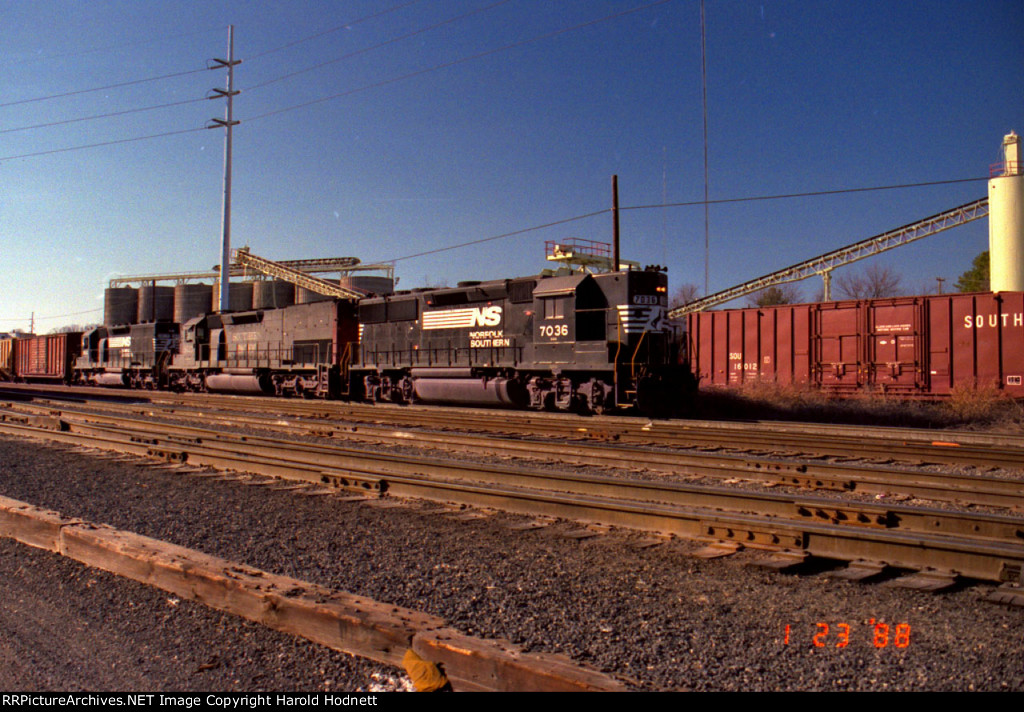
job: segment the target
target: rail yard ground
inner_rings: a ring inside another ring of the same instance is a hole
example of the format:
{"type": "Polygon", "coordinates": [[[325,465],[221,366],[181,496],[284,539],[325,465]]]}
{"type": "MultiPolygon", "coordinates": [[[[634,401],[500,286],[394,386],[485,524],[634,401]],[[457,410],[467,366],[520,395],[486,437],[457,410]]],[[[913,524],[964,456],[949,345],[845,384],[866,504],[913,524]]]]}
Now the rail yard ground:
{"type": "MultiPolygon", "coordinates": [[[[386,508],[345,497],[314,497],[160,470],[141,462],[119,462],[67,448],[0,436],[0,495],[195,549],[241,563],[444,617],[456,630],[479,637],[508,639],[525,650],[560,653],[620,677],[637,690],[1024,690],[1020,609],[979,600],[996,586],[975,583],[937,594],[835,580],[821,570],[781,573],[749,565],[765,555],[752,549],[715,561],[693,556],[700,545],[681,539],[648,548],[651,537],[622,529],[596,535],[569,521],[534,522],[525,516],[457,509],[408,499],[386,508]]],[[[63,649],[63,673],[43,665],[31,680],[32,689],[381,689],[393,684],[384,668],[291,640],[185,602],[169,604],[167,595],[8,541],[0,546],[0,567],[22,575],[4,577],[9,587],[22,580],[26,588],[0,596],[0,621],[13,642],[1,650],[6,660],[20,657],[18,642],[60,633],[71,638],[67,645],[41,642],[42,649],[63,649]],[[73,664],[90,645],[107,650],[80,664],[73,664]],[[164,666],[144,662],[151,655],[173,662],[164,666]]]]}
{"type": "Polygon", "coordinates": [[[0,540],[0,629],[3,633],[0,649],[0,689],[27,692],[56,691],[111,691],[148,692],[273,690],[277,691],[404,690],[398,671],[303,640],[82,564],[8,540],[0,540]]]}

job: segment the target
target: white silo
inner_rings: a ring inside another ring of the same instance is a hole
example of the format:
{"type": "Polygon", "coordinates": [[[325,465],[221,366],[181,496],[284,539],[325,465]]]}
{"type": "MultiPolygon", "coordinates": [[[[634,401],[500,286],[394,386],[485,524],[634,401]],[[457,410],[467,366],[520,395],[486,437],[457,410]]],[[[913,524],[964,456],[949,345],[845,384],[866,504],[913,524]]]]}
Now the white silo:
{"type": "Polygon", "coordinates": [[[1012,132],[1003,139],[1003,162],[992,167],[988,186],[991,290],[995,292],[1004,291],[1024,291],[1024,176],[1021,165],[1019,136],[1012,132]]]}

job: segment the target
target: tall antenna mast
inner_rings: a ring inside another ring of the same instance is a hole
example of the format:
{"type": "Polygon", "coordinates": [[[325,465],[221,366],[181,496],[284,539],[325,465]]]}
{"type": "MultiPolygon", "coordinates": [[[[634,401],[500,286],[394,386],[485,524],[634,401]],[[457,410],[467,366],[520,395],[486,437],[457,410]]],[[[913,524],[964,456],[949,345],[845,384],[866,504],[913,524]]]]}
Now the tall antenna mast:
{"type": "Polygon", "coordinates": [[[233,89],[233,67],[241,62],[233,58],[233,25],[228,26],[228,51],[227,60],[214,59],[212,68],[227,67],[227,90],[213,89],[214,95],[226,97],[226,112],[225,119],[212,118],[213,126],[224,126],[225,133],[224,187],[221,254],[219,284],[219,311],[223,312],[229,310],[230,280],[230,229],[231,207],[232,149],[232,128],[240,122],[233,120],[233,96],[239,93],[233,89]]]}
{"type": "Polygon", "coordinates": [[[702,106],[703,120],[703,153],[704,175],[704,217],[705,251],[704,295],[708,297],[709,289],[710,261],[709,230],[709,190],[708,167],[708,127],[707,94],[706,45],[705,2],[701,0],[700,5],[701,39],[702,106]]]}

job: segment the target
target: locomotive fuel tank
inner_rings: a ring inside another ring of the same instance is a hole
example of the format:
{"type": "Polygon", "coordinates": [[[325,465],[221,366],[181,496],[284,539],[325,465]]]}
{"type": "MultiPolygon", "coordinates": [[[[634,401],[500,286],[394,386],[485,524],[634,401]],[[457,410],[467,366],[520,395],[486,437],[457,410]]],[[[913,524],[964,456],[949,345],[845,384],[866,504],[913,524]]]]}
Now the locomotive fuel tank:
{"type": "Polygon", "coordinates": [[[470,405],[498,405],[522,408],[528,404],[529,397],[524,384],[519,379],[474,377],[471,369],[412,369],[411,374],[413,381],[416,398],[426,403],[444,403],[470,405]]]}

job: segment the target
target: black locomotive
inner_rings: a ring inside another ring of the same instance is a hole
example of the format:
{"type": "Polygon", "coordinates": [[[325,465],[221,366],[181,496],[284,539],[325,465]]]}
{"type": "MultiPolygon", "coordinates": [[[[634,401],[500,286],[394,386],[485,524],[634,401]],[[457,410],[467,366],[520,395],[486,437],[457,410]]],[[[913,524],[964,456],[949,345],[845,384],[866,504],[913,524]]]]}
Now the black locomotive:
{"type": "Polygon", "coordinates": [[[667,276],[656,268],[595,274],[575,273],[483,282],[464,282],[453,288],[417,290],[355,301],[331,300],[281,308],[202,315],[183,324],[162,323],[98,328],[84,335],[82,355],[75,364],[76,381],[104,385],[314,396],[376,401],[497,405],[596,412],[634,405],[653,412],[685,403],[694,384],[679,340],[667,320],[667,276]]]}
{"type": "Polygon", "coordinates": [[[156,389],[167,386],[164,374],[178,348],[180,328],[178,324],[164,322],[97,327],[82,335],[81,354],[75,362],[73,380],[81,384],[156,389]]]}
{"type": "Polygon", "coordinates": [[[668,281],[663,273],[653,270],[527,278],[477,283],[462,283],[456,288],[430,290],[362,300],[359,309],[361,336],[353,373],[362,380],[363,395],[368,399],[501,405],[600,412],[609,407],[637,404],[651,406],[660,396],[684,387],[687,372],[674,335],[665,319],[668,281]]]}

